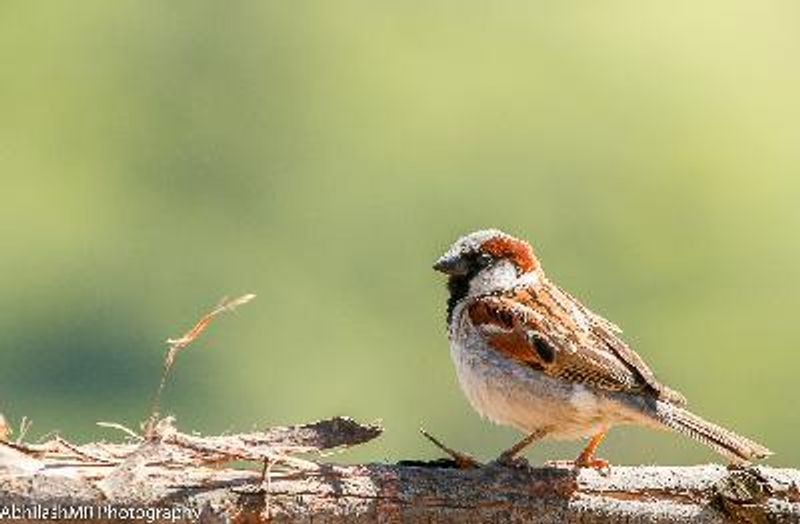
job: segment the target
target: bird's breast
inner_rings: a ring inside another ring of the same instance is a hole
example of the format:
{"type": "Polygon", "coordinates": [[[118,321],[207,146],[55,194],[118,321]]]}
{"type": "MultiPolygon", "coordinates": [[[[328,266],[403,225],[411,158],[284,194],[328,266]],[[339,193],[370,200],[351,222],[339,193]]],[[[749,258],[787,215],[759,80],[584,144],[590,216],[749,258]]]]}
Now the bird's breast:
{"type": "Polygon", "coordinates": [[[603,395],[588,387],[551,377],[518,361],[508,358],[491,348],[470,323],[461,320],[459,325],[451,329],[450,344],[451,355],[460,385],[472,407],[483,416],[499,424],[512,426],[524,432],[530,432],[544,428],[551,428],[553,438],[571,439],[591,435],[611,423],[608,402],[603,395]]]}

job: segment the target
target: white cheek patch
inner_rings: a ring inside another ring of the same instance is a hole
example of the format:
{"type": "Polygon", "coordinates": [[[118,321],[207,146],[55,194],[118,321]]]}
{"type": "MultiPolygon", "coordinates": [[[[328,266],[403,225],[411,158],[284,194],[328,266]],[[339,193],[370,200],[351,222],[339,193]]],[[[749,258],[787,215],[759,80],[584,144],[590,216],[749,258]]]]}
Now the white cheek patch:
{"type": "Polygon", "coordinates": [[[498,291],[511,289],[520,285],[527,284],[532,276],[538,281],[538,276],[533,273],[527,273],[518,277],[516,265],[509,261],[504,260],[483,270],[473,277],[470,283],[469,296],[479,296],[489,294],[498,291]]]}
{"type": "Polygon", "coordinates": [[[517,280],[517,286],[535,286],[539,284],[540,280],[540,275],[535,271],[531,271],[520,276],[517,280]]]}

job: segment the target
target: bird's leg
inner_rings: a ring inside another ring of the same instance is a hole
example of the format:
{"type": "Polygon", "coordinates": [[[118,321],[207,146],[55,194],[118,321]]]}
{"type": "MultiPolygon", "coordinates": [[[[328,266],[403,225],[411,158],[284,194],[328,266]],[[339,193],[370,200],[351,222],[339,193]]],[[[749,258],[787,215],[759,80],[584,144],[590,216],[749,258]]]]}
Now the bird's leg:
{"type": "Polygon", "coordinates": [[[599,469],[605,469],[609,467],[608,461],[594,456],[595,453],[598,447],[606,435],[606,430],[604,430],[591,437],[587,445],[574,462],[574,465],[578,467],[594,468],[599,469]]]}
{"type": "Polygon", "coordinates": [[[515,464],[515,457],[523,450],[534,442],[541,439],[548,433],[548,429],[540,429],[531,433],[508,449],[502,453],[494,462],[494,463],[506,466],[511,466],[515,464]]]}
{"type": "Polygon", "coordinates": [[[459,469],[471,469],[480,467],[481,465],[475,458],[465,453],[454,450],[445,445],[436,438],[423,429],[420,429],[421,434],[425,437],[438,448],[451,457],[459,469]]]}

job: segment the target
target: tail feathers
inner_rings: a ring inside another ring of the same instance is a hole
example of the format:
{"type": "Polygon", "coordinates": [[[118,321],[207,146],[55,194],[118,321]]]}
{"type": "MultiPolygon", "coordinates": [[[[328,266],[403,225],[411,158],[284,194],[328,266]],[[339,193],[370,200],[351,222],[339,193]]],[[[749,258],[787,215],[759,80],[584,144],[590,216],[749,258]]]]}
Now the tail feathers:
{"type": "Polygon", "coordinates": [[[770,450],[755,442],[717,425],[707,421],[696,415],[684,409],[660,400],[657,404],[657,419],[666,426],[706,445],[735,462],[749,461],[764,458],[773,454],[770,450]]]}
{"type": "Polygon", "coordinates": [[[659,397],[668,402],[675,405],[680,406],[684,406],[687,404],[687,400],[681,393],[666,386],[662,384],[659,384],[660,388],[658,391],[659,397]]]}

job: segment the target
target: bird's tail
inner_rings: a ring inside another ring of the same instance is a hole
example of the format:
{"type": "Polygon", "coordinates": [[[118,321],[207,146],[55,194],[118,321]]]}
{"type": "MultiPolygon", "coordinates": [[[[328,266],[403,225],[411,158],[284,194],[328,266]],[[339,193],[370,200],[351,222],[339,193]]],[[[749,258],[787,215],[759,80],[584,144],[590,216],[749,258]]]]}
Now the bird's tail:
{"type": "Polygon", "coordinates": [[[682,408],[664,401],[657,401],[656,417],[661,423],[669,428],[685,435],[706,445],[735,462],[750,461],[763,458],[773,454],[770,450],[759,444],[722,427],[707,421],[696,415],[682,408]]]}

